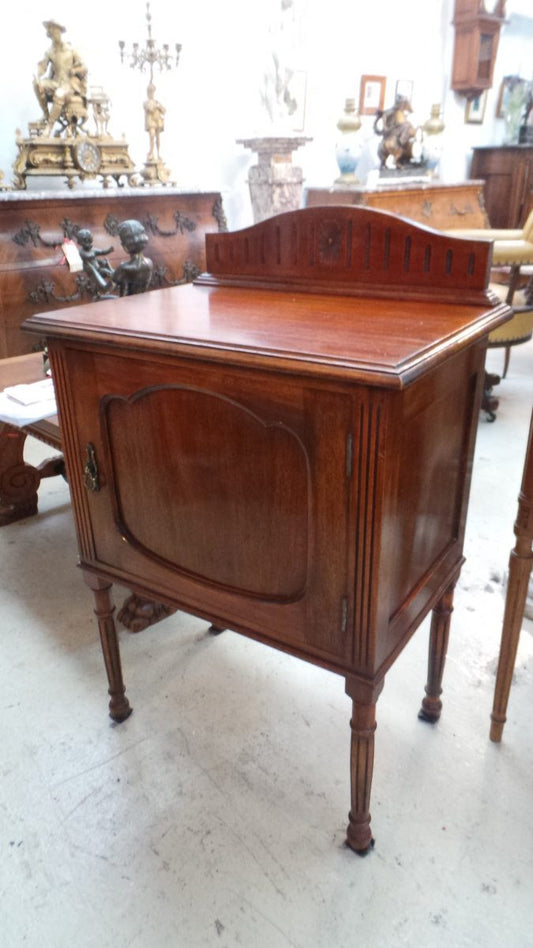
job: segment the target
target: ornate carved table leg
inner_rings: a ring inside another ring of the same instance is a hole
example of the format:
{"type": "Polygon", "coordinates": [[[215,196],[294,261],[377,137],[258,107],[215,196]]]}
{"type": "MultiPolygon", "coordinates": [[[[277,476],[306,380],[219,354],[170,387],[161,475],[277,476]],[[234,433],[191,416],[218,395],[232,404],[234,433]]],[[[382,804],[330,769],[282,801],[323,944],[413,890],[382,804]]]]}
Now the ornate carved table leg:
{"type": "Polygon", "coordinates": [[[506,712],[527,595],[529,579],[533,563],[533,413],[532,413],[516,521],[514,527],[516,543],[509,560],[509,572],[499,657],[491,720],[490,739],[494,742],[500,742],[506,718],[506,712]]]}
{"type": "Polygon", "coordinates": [[[139,632],[173,614],[177,611],[176,609],[157,602],[145,599],[133,593],[124,602],[117,616],[118,621],[133,633],[139,632]]]}
{"type": "Polygon", "coordinates": [[[13,428],[12,426],[0,422],[0,525],[7,524],[37,513],[37,490],[40,480],[40,476],[36,469],[30,465],[25,464],[23,457],[26,434],[23,430],[13,428]]]}
{"type": "MultiPolygon", "coordinates": [[[[117,620],[132,633],[137,633],[173,614],[178,611],[177,609],[152,600],[148,600],[133,593],[125,599],[122,606],[117,615],[117,620]]],[[[207,629],[210,634],[217,635],[226,630],[213,624],[207,629]]]]}
{"type": "Polygon", "coordinates": [[[24,448],[27,434],[25,430],[0,422],[0,526],[37,514],[38,500],[37,491],[41,480],[47,477],[63,475],[65,470],[64,459],[60,456],[45,460],[36,467],[24,462],[24,448]]]}
{"type": "Polygon", "coordinates": [[[122,673],[118,640],[113,614],[114,608],[110,594],[111,584],[88,572],[84,574],[85,580],[94,593],[95,603],[95,614],[98,619],[100,637],[109,686],[108,692],[110,696],[109,709],[110,718],[118,722],[125,720],[131,713],[132,709],[125,695],[125,689],[122,673]]]}
{"type": "Polygon", "coordinates": [[[360,855],[366,855],[374,844],[370,826],[370,800],[373,771],[374,749],[374,735],[376,727],[375,711],[377,699],[383,687],[383,680],[373,686],[363,684],[349,675],[346,679],[346,693],[352,698],[353,708],[350,724],[351,730],[351,806],[347,831],[347,845],[360,855]]]}
{"type": "Polygon", "coordinates": [[[428,669],[428,679],[425,689],[426,695],[423,700],[418,717],[433,724],[439,719],[442,707],[440,696],[442,692],[442,680],[448,645],[451,616],[453,608],[454,583],[446,591],[433,610],[430,634],[428,669]]]}

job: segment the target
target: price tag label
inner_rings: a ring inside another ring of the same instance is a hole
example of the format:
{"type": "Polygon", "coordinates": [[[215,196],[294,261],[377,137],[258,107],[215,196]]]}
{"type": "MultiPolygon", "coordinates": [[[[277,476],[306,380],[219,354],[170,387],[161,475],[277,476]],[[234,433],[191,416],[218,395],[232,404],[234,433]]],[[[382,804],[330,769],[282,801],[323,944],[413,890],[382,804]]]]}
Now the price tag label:
{"type": "Polygon", "coordinates": [[[66,239],[62,245],[62,250],[68,266],[71,272],[78,272],[83,270],[83,263],[77,246],[74,241],[70,239],[66,239]]]}

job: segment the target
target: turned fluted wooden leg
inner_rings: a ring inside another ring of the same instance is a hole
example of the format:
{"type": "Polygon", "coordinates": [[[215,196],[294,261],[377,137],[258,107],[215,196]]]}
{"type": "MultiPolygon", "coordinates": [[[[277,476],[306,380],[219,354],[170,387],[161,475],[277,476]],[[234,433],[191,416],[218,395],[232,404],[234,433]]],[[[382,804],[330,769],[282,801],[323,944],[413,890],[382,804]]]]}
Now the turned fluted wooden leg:
{"type": "Polygon", "coordinates": [[[451,585],[446,591],[433,610],[430,634],[429,656],[428,663],[428,677],[425,689],[426,693],[418,715],[420,719],[433,723],[439,719],[442,707],[440,696],[442,692],[442,681],[447,651],[451,618],[453,607],[454,585],[451,585]]]}
{"type": "Polygon", "coordinates": [[[383,681],[373,686],[364,686],[349,676],[346,680],[346,692],[352,698],[351,739],[351,806],[347,831],[347,844],[360,855],[365,855],[374,845],[370,824],[370,801],[373,771],[374,753],[374,736],[376,728],[376,702],[383,685],[383,681]]]}
{"type": "Polygon", "coordinates": [[[132,709],[125,695],[125,688],[123,680],[118,639],[113,614],[115,609],[110,596],[111,584],[90,573],[84,573],[85,580],[93,592],[95,601],[95,614],[98,620],[100,638],[109,686],[109,713],[111,718],[119,723],[124,720],[131,714],[132,709]]]}
{"type": "Polygon", "coordinates": [[[509,572],[499,658],[491,719],[490,739],[495,742],[499,742],[502,736],[513,673],[527,595],[529,579],[533,563],[532,545],[533,541],[533,411],[532,413],[516,521],[514,527],[516,543],[509,560],[509,572]]]}

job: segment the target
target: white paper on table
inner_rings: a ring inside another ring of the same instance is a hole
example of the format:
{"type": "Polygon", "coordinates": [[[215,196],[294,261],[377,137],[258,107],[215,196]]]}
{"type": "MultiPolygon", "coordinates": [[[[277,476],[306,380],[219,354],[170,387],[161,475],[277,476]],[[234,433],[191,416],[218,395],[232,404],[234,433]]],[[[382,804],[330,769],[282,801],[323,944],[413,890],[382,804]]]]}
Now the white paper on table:
{"type": "Polygon", "coordinates": [[[19,384],[7,387],[3,391],[3,393],[22,405],[28,405],[45,401],[55,398],[53,382],[51,378],[44,378],[33,383],[19,384]]]}
{"type": "Polygon", "coordinates": [[[20,427],[56,414],[57,410],[53,381],[50,377],[33,383],[10,386],[0,393],[0,420],[20,427]]]}

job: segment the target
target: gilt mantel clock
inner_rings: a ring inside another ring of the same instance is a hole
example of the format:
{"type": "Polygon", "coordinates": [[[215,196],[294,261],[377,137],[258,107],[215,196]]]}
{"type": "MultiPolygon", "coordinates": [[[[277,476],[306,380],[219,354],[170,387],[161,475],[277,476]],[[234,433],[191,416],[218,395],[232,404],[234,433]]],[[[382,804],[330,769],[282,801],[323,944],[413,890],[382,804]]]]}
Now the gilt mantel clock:
{"type": "Polygon", "coordinates": [[[473,99],[492,86],[494,68],[498,46],[500,29],[505,17],[505,0],[455,0],[454,18],[455,38],[451,89],[473,99]]]}

